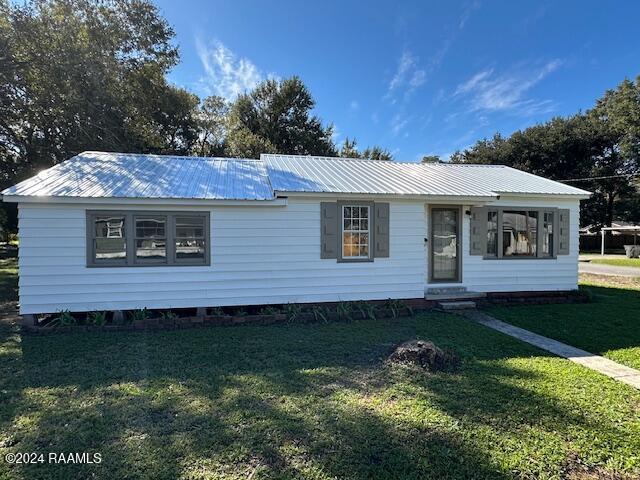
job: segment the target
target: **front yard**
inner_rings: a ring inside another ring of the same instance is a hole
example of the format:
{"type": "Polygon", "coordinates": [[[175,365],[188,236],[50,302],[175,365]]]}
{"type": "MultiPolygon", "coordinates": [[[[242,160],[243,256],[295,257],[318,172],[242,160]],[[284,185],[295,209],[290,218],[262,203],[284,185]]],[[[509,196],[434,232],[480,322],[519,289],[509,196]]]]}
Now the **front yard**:
{"type": "Polygon", "coordinates": [[[547,305],[520,307],[494,307],[489,311],[495,317],[521,327],[603,356],[640,370],[640,279],[593,275],[581,275],[581,287],[592,296],[593,301],[587,304],[547,305]]]}
{"type": "MultiPolygon", "coordinates": [[[[99,465],[40,465],[12,466],[0,459],[0,478],[358,478],[595,478],[615,473],[634,478],[640,475],[640,393],[625,385],[453,315],[430,313],[408,319],[319,324],[211,328],[150,333],[104,332],[21,337],[14,323],[5,314],[0,324],[0,456],[10,452],[100,452],[103,460],[99,465]],[[463,360],[458,373],[428,374],[382,361],[396,343],[420,337],[455,350],[463,360]]],[[[608,295],[620,301],[637,301],[636,293],[611,289],[595,289],[600,301],[607,301],[608,295]]]]}

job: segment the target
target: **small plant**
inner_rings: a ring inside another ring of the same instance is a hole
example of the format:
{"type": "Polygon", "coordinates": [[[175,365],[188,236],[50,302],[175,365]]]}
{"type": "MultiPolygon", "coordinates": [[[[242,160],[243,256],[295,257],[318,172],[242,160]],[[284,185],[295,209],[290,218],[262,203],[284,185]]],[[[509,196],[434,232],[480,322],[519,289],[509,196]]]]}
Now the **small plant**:
{"type": "Polygon", "coordinates": [[[149,317],[149,313],[146,307],[142,309],[132,310],[129,314],[129,318],[130,322],[143,321],[148,319],[149,317]]]}
{"type": "Polygon", "coordinates": [[[375,305],[369,302],[365,301],[356,302],[355,307],[361,314],[365,318],[371,320],[376,320],[375,309],[376,311],[375,305]]]}
{"type": "Polygon", "coordinates": [[[161,319],[162,321],[171,322],[178,320],[179,316],[170,310],[165,311],[161,312],[161,319]]]}
{"type": "Polygon", "coordinates": [[[389,299],[389,305],[392,311],[394,318],[399,317],[403,312],[407,312],[409,315],[413,315],[414,311],[410,306],[403,301],[398,299],[389,299]]]}
{"type": "Polygon", "coordinates": [[[243,308],[239,308],[239,309],[235,311],[235,316],[238,317],[243,317],[247,315],[247,313],[243,308]]]}
{"type": "Polygon", "coordinates": [[[389,299],[386,303],[386,307],[391,311],[393,320],[399,317],[403,310],[407,308],[405,304],[401,300],[395,299],[389,299]]]}
{"type": "Polygon", "coordinates": [[[106,312],[102,311],[94,311],[88,313],[87,318],[87,324],[95,326],[101,326],[106,324],[106,312]]]}
{"type": "Polygon", "coordinates": [[[336,310],[339,318],[345,320],[349,320],[353,311],[353,306],[351,302],[341,302],[337,304],[336,310]]]}
{"type": "Polygon", "coordinates": [[[315,321],[322,321],[326,323],[328,320],[328,313],[329,313],[327,308],[320,306],[315,306],[311,309],[311,313],[313,316],[315,321]]]}
{"type": "Polygon", "coordinates": [[[57,317],[52,320],[51,324],[55,326],[67,326],[76,325],[77,321],[73,315],[67,310],[60,310],[57,317]]]}
{"type": "Polygon", "coordinates": [[[259,315],[275,315],[280,313],[280,310],[271,306],[267,306],[263,308],[259,311],[259,315]]]}
{"type": "Polygon", "coordinates": [[[225,314],[224,310],[220,307],[215,307],[211,309],[210,314],[213,316],[225,316],[225,314]]]}
{"type": "Polygon", "coordinates": [[[302,312],[302,308],[300,305],[294,304],[287,304],[285,308],[285,313],[289,322],[293,322],[294,321],[299,317],[302,312]]]}

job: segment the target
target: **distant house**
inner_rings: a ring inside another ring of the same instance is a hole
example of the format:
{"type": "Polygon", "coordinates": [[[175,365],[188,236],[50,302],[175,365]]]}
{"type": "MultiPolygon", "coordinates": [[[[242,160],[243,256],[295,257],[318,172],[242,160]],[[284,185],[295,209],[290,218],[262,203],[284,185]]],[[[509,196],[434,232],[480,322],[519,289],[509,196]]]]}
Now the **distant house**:
{"type": "Polygon", "coordinates": [[[87,151],[2,192],[4,201],[19,203],[20,310],[24,314],[77,311],[224,306],[422,297],[431,292],[521,292],[577,289],[579,200],[589,197],[589,192],[503,166],[406,163],[263,154],[259,160],[160,156],[87,151]]]}

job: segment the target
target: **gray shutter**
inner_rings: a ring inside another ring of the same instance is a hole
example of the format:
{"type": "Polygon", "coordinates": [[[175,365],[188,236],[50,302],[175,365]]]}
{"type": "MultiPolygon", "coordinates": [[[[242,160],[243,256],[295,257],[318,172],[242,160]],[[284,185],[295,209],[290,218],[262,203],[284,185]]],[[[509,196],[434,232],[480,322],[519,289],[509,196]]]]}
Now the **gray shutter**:
{"type": "Polygon", "coordinates": [[[558,255],[568,255],[570,252],[570,209],[559,209],[558,212],[559,225],[558,244],[558,255]]]}
{"type": "Polygon", "coordinates": [[[338,255],[338,235],[339,229],[338,206],[336,202],[321,202],[321,259],[337,259],[338,255]]]}
{"type": "Polygon", "coordinates": [[[487,228],[487,208],[483,207],[471,207],[470,228],[470,255],[484,255],[486,252],[487,228]]]}
{"type": "Polygon", "coordinates": [[[376,203],[374,205],[374,238],[373,240],[375,244],[374,253],[374,258],[376,257],[381,258],[390,256],[389,249],[389,239],[390,235],[389,224],[389,203],[376,203]]]}

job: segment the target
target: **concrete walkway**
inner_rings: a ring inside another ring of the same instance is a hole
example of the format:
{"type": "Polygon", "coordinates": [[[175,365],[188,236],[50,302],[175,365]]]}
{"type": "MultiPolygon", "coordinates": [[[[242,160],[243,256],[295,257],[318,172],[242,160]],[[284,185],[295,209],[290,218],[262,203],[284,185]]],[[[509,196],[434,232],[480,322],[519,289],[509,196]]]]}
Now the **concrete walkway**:
{"type": "Polygon", "coordinates": [[[596,371],[611,378],[627,384],[640,390],[640,371],[620,364],[608,359],[543,336],[498,320],[482,312],[475,310],[470,310],[461,314],[467,318],[483,325],[557,355],[596,371]]]}
{"type": "Polygon", "coordinates": [[[640,268],[632,267],[607,265],[581,261],[579,264],[579,273],[587,273],[601,275],[635,277],[640,277],[640,268]]]}

